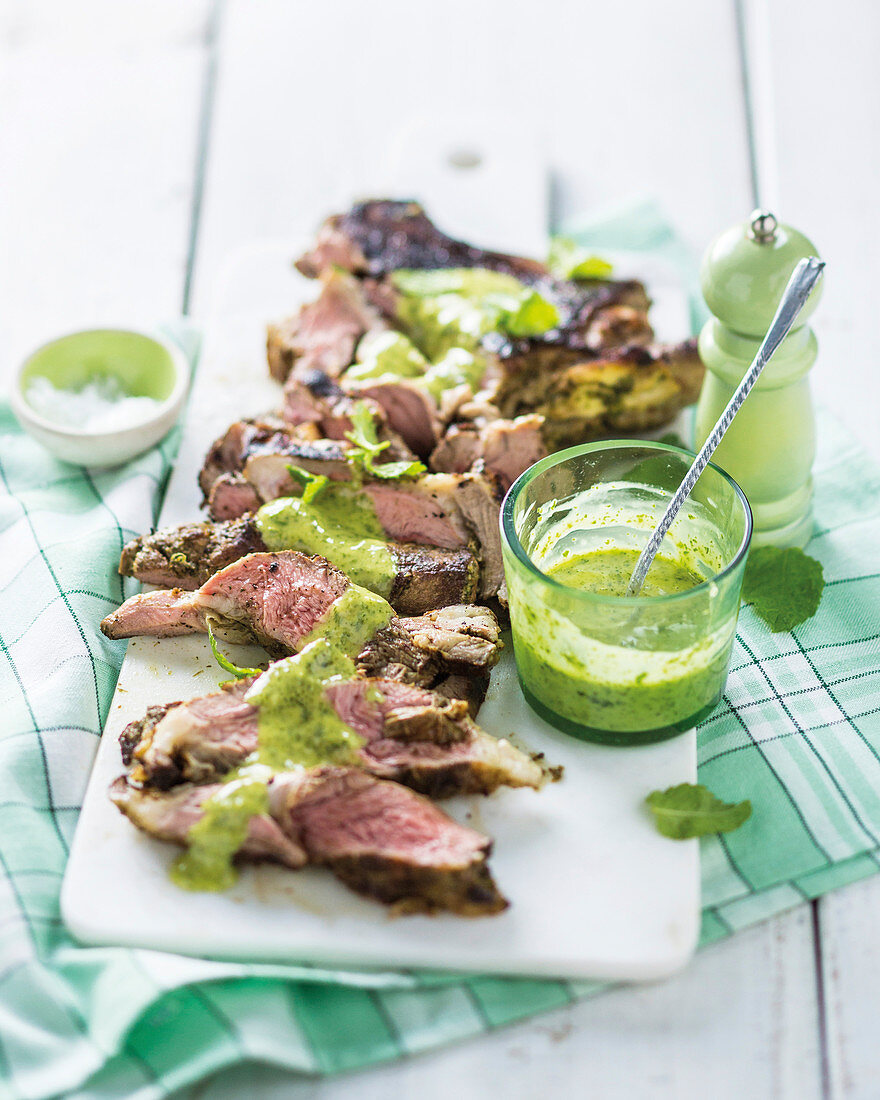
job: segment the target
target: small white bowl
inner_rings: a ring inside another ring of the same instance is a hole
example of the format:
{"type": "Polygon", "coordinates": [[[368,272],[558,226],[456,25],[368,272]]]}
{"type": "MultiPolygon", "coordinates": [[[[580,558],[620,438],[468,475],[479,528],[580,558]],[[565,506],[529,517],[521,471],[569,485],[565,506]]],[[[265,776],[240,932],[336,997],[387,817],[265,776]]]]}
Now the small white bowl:
{"type": "Polygon", "coordinates": [[[116,328],[101,328],[71,333],[44,344],[28,356],[17,370],[11,394],[12,409],[23,428],[58,458],[74,464],[92,467],[109,467],[121,464],[150,448],[165,436],[177,420],[186,397],[190,379],[189,363],[180,348],[156,334],[116,328]],[[38,413],[25,398],[27,384],[36,377],[46,377],[59,388],[78,389],[97,374],[117,377],[127,395],[151,397],[160,403],[143,418],[122,429],[99,431],[74,428],[54,422],[38,413]]]}

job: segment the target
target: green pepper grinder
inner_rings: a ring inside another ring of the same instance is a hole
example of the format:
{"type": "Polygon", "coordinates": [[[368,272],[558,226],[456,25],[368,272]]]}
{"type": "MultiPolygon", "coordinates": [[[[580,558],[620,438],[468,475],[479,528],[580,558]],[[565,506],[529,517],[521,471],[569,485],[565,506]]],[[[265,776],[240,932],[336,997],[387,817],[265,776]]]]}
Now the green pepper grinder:
{"type": "MultiPolygon", "coordinates": [[[[815,451],[815,422],[807,374],[818,355],[815,335],[805,322],[817,306],[821,291],[821,280],[805,305],[796,323],[762,374],[715,453],[714,460],[740,484],[752,507],[754,518],[753,545],[804,546],[812,534],[812,467],[815,451]]],[[[704,325],[699,338],[699,352],[707,369],[697,408],[695,448],[701,447],[752,361],[794,267],[801,258],[818,255],[813,244],[799,231],[778,222],[770,212],[758,209],[748,219],[719,235],[706,250],[701,269],[702,292],[713,318],[704,325]]]]}

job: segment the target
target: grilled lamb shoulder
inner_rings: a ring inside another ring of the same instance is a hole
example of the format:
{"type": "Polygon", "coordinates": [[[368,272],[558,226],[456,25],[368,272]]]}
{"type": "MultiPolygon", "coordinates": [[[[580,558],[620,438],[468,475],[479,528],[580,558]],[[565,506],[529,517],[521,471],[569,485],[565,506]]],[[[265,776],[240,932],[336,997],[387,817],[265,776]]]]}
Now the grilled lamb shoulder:
{"type": "MultiPolygon", "coordinates": [[[[139,829],[161,840],[185,845],[188,831],[203,815],[202,807],[205,801],[219,789],[219,784],[198,786],[191,784],[184,784],[167,793],[131,786],[124,776],[120,776],[111,785],[109,794],[112,801],[139,829]]],[[[238,854],[243,858],[253,860],[271,860],[295,870],[308,863],[308,855],[296,838],[286,835],[272,817],[261,813],[251,818],[246,839],[238,854]]]]}
{"type": "MultiPolygon", "coordinates": [[[[358,765],[379,778],[393,779],[435,798],[467,793],[490,793],[500,786],[539,788],[545,778],[540,766],[508,742],[491,737],[471,721],[465,701],[452,700],[417,687],[386,679],[355,679],[329,684],[324,694],[343,722],[366,741],[358,753],[358,765]]],[[[134,764],[137,781],[163,790],[184,781],[213,782],[244,761],[258,746],[258,709],[244,700],[250,681],[190,701],[161,708],[151,708],[146,718],[127,726],[120,737],[124,759],[134,764]]]]}
{"type": "MultiPolygon", "coordinates": [[[[132,597],[100,624],[107,637],[166,636],[205,632],[209,618],[216,633],[235,645],[256,641],[274,655],[292,654],[328,612],[333,601],[350,585],[347,577],[323,558],[309,557],[294,551],[252,554],[218,572],[194,592],[160,590],[132,597]]],[[[396,670],[390,677],[430,686],[452,672],[471,671],[478,675],[494,665],[500,653],[498,622],[490,609],[468,605],[454,605],[422,616],[394,618],[369,641],[358,659],[374,669],[383,667],[380,650],[388,655],[384,662],[396,670]]]]}
{"type": "Polygon", "coordinates": [[[386,323],[396,325],[396,290],[387,282],[375,283],[401,267],[484,267],[516,276],[556,304],[561,321],[553,331],[532,338],[512,339],[494,333],[485,339],[484,348],[492,362],[486,395],[506,419],[533,412],[547,417],[544,443],[552,449],[608,434],[645,430],[666,423],[681,407],[694,401],[704,372],[693,342],[664,347],[653,345],[653,334],[647,315],[649,301],[641,282],[611,280],[567,281],[554,278],[544,265],[522,258],[483,250],[448,237],[435,227],[416,203],[377,201],[358,204],[346,213],[330,218],[319,232],[317,246],[298,261],[305,274],[318,274],[328,262],[340,265],[361,278],[363,296],[382,314],[386,323]],[[557,412],[560,389],[579,407],[575,412],[557,412]],[[598,376],[584,368],[593,359],[601,369],[598,376]]]}
{"type": "Polygon", "coordinates": [[[503,911],[509,904],[496,887],[486,863],[492,845],[488,838],[452,820],[428,799],[398,784],[376,779],[357,769],[325,768],[275,777],[270,786],[270,811],[286,833],[296,836],[314,863],[328,867],[340,880],[356,892],[411,913],[446,910],[465,916],[486,916],[503,911]]]}
{"type": "Polygon", "coordinates": [[[317,299],[302,306],[298,314],[279,325],[269,325],[267,337],[267,356],[272,376],[283,383],[296,363],[297,370],[320,369],[333,377],[353,361],[355,345],[367,330],[384,327],[380,316],[367,300],[358,281],[340,269],[330,268],[321,274],[322,289],[317,299]]]}
{"type": "Polygon", "coordinates": [[[327,613],[332,603],[349,585],[348,578],[323,559],[308,557],[293,550],[276,554],[254,553],[226,567],[192,593],[176,589],[144,593],[131,598],[101,623],[102,633],[111,638],[146,636],[166,637],[181,634],[206,632],[210,621],[215,632],[236,645],[256,641],[270,652],[281,655],[295,652],[301,642],[327,613]]]}
{"type": "MultiPolygon", "coordinates": [[[[342,882],[357,892],[408,912],[448,911],[467,916],[492,915],[509,905],[499,892],[486,865],[492,843],[486,837],[452,820],[429,800],[395,783],[376,779],[357,769],[323,767],[276,775],[269,782],[270,814],[253,817],[246,842],[238,854],[244,859],[270,859],[296,869],[306,863],[329,868],[342,882]]],[[[111,787],[110,798],[138,828],[163,840],[185,845],[189,827],[200,818],[202,803],[219,789],[219,785],[185,786],[166,792],[138,789],[120,778],[111,787]]]]}
{"type": "Polygon", "coordinates": [[[463,474],[469,471],[482,470],[497,478],[502,493],[506,493],[514,481],[529,467],[548,454],[543,435],[544,418],[536,415],[523,415],[511,420],[502,418],[458,423],[450,426],[430,456],[429,464],[432,470],[463,474]]]}
{"type": "MultiPolygon", "coordinates": [[[[158,586],[196,590],[217,572],[248,554],[267,550],[252,516],[248,516],[220,523],[204,522],[166,528],[133,540],[123,548],[118,572],[158,586]]],[[[468,549],[446,550],[414,544],[391,544],[388,548],[397,570],[389,598],[392,607],[402,615],[417,615],[438,606],[468,602],[476,596],[479,583],[479,564],[468,549]]]]}

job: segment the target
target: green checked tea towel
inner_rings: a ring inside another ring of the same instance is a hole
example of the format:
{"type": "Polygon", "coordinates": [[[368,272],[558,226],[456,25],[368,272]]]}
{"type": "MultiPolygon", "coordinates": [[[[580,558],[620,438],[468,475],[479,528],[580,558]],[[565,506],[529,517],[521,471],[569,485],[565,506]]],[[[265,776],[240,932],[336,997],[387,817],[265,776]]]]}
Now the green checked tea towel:
{"type": "MultiPolygon", "coordinates": [[[[56,462],[19,430],[7,407],[0,404],[0,1039],[0,1100],[115,1097],[154,1100],[240,1061],[267,1062],[305,1074],[358,1068],[451,1042],[597,992],[595,983],[217,962],[146,950],[80,947],[68,936],[59,916],[59,890],[76,819],[125,646],[102,637],[97,623],[131,591],[114,571],[122,542],[154,523],[177,438],[119,469],[98,474],[56,462]]],[[[822,416],[816,476],[816,535],[808,549],[824,566],[827,584],[818,614],[791,634],[772,635],[748,607],[743,609],[725,702],[699,730],[700,778],[725,800],[752,799],[754,815],[739,832],[702,841],[704,944],[876,870],[880,862],[880,473],[837,424],[822,416]]],[[[581,240],[591,247],[660,253],[681,264],[683,248],[654,209],[645,206],[583,229],[581,240]]]]}

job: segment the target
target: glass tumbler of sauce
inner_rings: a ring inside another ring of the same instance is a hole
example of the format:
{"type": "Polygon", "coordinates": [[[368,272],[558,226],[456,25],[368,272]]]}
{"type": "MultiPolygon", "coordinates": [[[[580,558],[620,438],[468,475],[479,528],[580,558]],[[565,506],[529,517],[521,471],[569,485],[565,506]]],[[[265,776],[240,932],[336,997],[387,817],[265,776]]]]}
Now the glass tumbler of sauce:
{"type": "Polygon", "coordinates": [[[637,597],[623,595],[639,554],[690,465],[693,456],[677,447],[646,441],[607,441],[570,448],[536,463],[515,482],[505,498],[501,515],[502,545],[517,668],[522,689],[532,708],[553,725],[586,741],[633,746],[667,739],[694,726],[714,709],[723,693],[737,621],[743,575],[752,529],[751,509],[740,487],[718,467],[709,465],[677,516],[637,597]]]}

